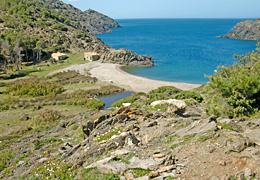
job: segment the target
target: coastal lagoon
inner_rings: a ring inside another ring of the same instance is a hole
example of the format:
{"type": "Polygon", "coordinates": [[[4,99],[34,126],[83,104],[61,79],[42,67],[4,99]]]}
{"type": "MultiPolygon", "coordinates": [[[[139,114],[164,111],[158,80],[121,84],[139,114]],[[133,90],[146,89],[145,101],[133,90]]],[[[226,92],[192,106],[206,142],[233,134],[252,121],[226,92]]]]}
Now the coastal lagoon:
{"type": "Polygon", "coordinates": [[[109,45],[115,48],[124,48],[129,49],[141,55],[149,55],[154,58],[155,66],[150,68],[138,68],[128,67],[122,68],[126,71],[133,74],[153,79],[177,82],[196,83],[203,84],[209,81],[204,75],[212,75],[219,65],[231,65],[236,62],[233,56],[235,54],[244,54],[255,49],[257,42],[253,41],[216,38],[217,36],[224,35],[230,31],[233,26],[245,19],[118,19],[117,21],[123,28],[117,29],[113,29],[113,33],[100,34],[96,35],[109,45]]]}

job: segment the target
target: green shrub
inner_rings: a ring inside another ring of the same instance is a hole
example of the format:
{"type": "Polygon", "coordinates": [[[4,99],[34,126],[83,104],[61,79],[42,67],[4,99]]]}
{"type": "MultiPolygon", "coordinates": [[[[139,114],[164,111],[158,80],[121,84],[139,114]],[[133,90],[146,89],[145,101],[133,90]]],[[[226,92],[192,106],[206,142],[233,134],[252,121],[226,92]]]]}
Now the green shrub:
{"type": "Polygon", "coordinates": [[[199,102],[202,102],[203,98],[199,93],[191,91],[180,91],[182,92],[177,92],[179,93],[175,94],[174,98],[177,99],[182,99],[180,100],[184,99],[188,99],[192,98],[199,102]]]}
{"type": "Polygon", "coordinates": [[[17,81],[7,86],[7,93],[17,96],[23,96],[36,97],[40,96],[53,95],[53,96],[64,91],[63,87],[60,85],[52,82],[48,82],[44,80],[42,81],[38,80],[40,79],[30,78],[31,79],[21,80],[17,81]]]}
{"type": "Polygon", "coordinates": [[[259,52],[252,51],[244,55],[235,55],[235,57],[241,64],[235,64],[231,66],[220,66],[218,71],[213,75],[208,77],[210,81],[207,86],[208,90],[205,94],[208,96],[207,101],[212,103],[207,107],[207,112],[212,112],[221,113],[221,105],[225,104],[225,114],[232,118],[242,116],[248,116],[254,113],[259,109],[260,103],[260,70],[260,56],[259,52]]]}
{"type": "Polygon", "coordinates": [[[26,154],[22,154],[20,157],[15,160],[15,163],[19,163],[18,162],[23,160],[24,158],[29,157],[31,153],[30,152],[29,150],[26,154]]]}
{"type": "Polygon", "coordinates": [[[68,28],[65,26],[61,24],[55,24],[51,27],[54,29],[64,31],[68,31],[68,28]]]}
{"type": "Polygon", "coordinates": [[[36,166],[35,167],[31,172],[31,175],[36,176],[38,180],[39,179],[51,179],[59,177],[61,179],[74,179],[72,178],[76,175],[77,169],[75,168],[70,168],[74,165],[71,163],[65,163],[61,161],[48,160],[50,161],[46,161],[44,164],[40,164],[36,166]]]}
{"type": "Polygon", "coordinates": [[[132,169],[132,174],[133,172],[134,177],[139,177],[147,175],[151,172],[153,171],[148,169],[134,168],[136,169],[132,169]]]}
{"type": "Polygon", "coordinates": [[[163,86],[159,88],[151,91],[147,94],[147,96],[150,100],[145,103],[148,104],[149,104],[154,101],[159,100],[165,99],[169,98],[165,96],[166,94],[171,96],[181,91],[181,90],[178,89],[173,86],[163,86]]]}
{"type": "Polygon", "coordinates": [[[86,106],[88,107],[86,108],[93,109],[99,109],[99,110],[104,108],[105,103],[103,101],[96,99],[90,99],[89,101],[88,99],[86,106]]]}
{"type": "Polygon", "coordinates": [[[57,111],[49,109],[45,109],[45,110],[40,111],[32,118],[33,120],[35,125],[42,125],[51,124],[59,121],[61,118],[62,117],[60,113],[57,111]]]}
{"type": "Polygon", "coordinates": [[[0,154],[0,172],[4,170],[6,168],[7,168],[9,163],[14,156],[16,154],[12,151],[8,150],[7,151],[5,150],[3,151],[1,151],[0,154]]]}

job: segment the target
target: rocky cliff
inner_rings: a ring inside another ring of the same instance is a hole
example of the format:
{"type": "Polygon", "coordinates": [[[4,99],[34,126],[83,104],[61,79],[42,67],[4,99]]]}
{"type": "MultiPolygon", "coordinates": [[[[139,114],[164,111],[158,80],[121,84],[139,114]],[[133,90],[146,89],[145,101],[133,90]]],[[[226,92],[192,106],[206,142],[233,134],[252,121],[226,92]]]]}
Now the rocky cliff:
{"type": "Polygon", "coordinates": [[[229,32],[224,36],[219,36],[219,38],[227,38],[234,39],[251,40],[260,41],[260,18],[259,18],[254,21],[252,20],[248,20],[237,23],[231,30],[233,30],[229,32]]]}

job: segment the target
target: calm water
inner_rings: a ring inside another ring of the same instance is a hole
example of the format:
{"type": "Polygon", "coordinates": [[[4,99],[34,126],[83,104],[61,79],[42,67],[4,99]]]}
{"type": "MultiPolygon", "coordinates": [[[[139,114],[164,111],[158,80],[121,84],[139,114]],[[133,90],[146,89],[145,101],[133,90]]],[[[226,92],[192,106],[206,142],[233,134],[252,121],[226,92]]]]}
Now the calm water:
{"type": "Polygon", "coordinates": [[[125,70],[131,73],[148,78],[161,80],[182,82],[195,83],[205,83],[209,80],[203,76],[213,74],[213,71],[220,65],[232,64],[236,61],[233,57],[234,54],[244,54],[255,49],[257,41],[251,41],[227,39],[220,39],[216,36],[224,35],[237,23],[245,19],[130,19],[126,20],[116,20],[123,28],[121,29],[113,29],[114,32],[105,34],[97,35],[106,43],[115,48],[124,48],[132,50],[137,53],[143,55],[150,55],[154,58],[155,66],[150,68],[125,68],[125,70]]]}
{"type": "Polygon", "coordinates": [[[118,93],[106,96],[96,98],[99,99],[100,99],[100,100],[105,102],[105,104],[104,108],[106,109],[110,107],[113,103],[123,98],[133,95],[134,93],[129,91],[125,91],[121,93],[118,93]]]}

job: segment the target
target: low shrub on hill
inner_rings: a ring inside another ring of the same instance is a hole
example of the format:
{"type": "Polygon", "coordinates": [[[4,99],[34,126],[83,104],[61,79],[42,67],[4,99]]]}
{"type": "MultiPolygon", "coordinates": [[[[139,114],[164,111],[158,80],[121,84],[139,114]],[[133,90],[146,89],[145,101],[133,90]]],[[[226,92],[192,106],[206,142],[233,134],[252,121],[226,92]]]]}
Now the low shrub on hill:
{"type": "Polygon", "coordinates": [[[182,99],[180,100],[184,99],[188,99],[192,98],[199,102],[202,102],[203,98],[199,93],[191,91],[180,91],[182,92],[177,92],[179,93],[175,94],[174,98],[177,99],[182,99]]]}
{"type": "Polygon", "coordinates": [[[166,95],[167,96],[173,95],[175,94],[181,91],[181,90],[178,89],[173,86],[163,86],[159,88],[154,90],[150,91],[147,95],[148,98],[157,100],[164,99],[166,95]]]}
{"type": "MultiPolygon", "coordinates": [[[[259,47],[256,52],[254,51],[250,52],[245,55],[235,55],[235,57],[241,64],[235,64],[231,66],[222,66],[218,67],[218,71],[213,75],[208,77],[210,81],[205,89],[206,89],[205,93],[208,99],[205,102],[206,107],[206,111],[211,114],[221,115],[222,114],[226,115],[230,117],[248,116],[252,114],[258,110],[260,106],[260,67],[260,60],[259,47]]],[[[260,43],[257,44],[260,46],[260,43]]]]}
{"type": "Polygon", "coordinates": [[[55,95],[60,93],[64,90],[62,86],[53,82],[50,82],[43,80],[32,78],[29,79],[21,80],[15,82],[11,84],[7,87],[7,93],[17,96],[25,96],[34,97],[51,95],[55,95]]]}

